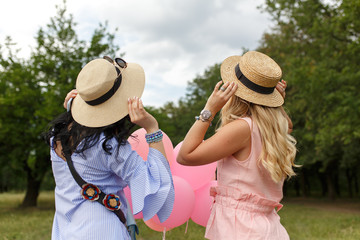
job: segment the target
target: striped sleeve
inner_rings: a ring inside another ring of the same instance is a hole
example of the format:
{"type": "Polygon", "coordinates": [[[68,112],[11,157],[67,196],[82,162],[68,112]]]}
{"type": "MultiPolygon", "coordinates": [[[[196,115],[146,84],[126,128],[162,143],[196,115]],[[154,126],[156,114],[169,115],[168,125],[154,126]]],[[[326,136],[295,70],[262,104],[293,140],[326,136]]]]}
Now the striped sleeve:
{"type": "Polygon", "coordinates": [[[115,161],[110,164],[110,168],[128,184],[130,188],[134,215],[142,211],[145,222],[157,214],[161,222],[165,221],[171,214],[174,202],[175,196],[174,188],[169,164],[164,156],[157,150],[150,147],[147,161],[144,161],[136,152],[132,150],[130,144],[121,147],[118,155],[115,161]]]}

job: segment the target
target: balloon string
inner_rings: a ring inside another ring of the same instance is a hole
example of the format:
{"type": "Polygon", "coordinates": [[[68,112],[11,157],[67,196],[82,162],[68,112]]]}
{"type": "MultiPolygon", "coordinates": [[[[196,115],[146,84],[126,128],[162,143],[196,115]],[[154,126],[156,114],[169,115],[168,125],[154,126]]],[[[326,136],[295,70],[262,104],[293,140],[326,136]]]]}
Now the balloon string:
{"type": "Polygon", "coordinates": [[[187,220],[185,231],[185,235],[187,232],[188,228],[189,220],[187,220]]]}
{"type": "Polygon", "coordinates": [[[166,234],[166,226],[163,230],[163,235],[162,240],[165,240],[166,234]]]}

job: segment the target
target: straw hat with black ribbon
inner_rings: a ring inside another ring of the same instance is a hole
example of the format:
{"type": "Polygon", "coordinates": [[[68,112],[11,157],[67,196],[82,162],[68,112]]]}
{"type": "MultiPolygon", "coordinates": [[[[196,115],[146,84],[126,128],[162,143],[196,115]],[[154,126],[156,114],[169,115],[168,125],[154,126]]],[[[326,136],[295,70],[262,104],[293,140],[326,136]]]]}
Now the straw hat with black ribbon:
{"type": "Polygon", "coordinates": [[[76,82],[76,87],[78,94],[73,101],[71,108],[72,115],[75,121],[82,125],[89,127],[103,127],[115,123],[128,115],[128,98],[136,96],[141,98],[145,84],[145,74],[143,68],[139,65],[135,63],[127,63],[126,68],[120,68],[107,60],[103,59],[95,59],[85,65],[78,75],[76,82]]]}
{"type": "Polygon", "coordinates": [[[271,107],[277,107],[283,105],[284,100],[280,93],[275,88],[277,84],[281,79],[282,75],[281,67],[270,57],[262,53],[255,51],[250,51],[241,56],[232,56],[225,59],[221,66],[221,76],[224,83],[229,82],[237,82],[238,88],[235,95],[243,99],[256,104],[271,107]]]}

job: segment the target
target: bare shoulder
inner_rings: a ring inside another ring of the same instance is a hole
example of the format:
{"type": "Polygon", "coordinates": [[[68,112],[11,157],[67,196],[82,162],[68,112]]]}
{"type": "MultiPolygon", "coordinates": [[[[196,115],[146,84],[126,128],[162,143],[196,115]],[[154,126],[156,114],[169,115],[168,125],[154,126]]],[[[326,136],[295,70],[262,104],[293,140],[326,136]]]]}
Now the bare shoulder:
{"type": "Polygon", "coordinates": [[[240,150],[247,146],[251,138],[251,130],[249,125],[246,121],[242,119],[238,119],[231,122],[227,124],[221,128],[219,130],[216,134],[219,140],[220,138],[224,144],[225,145],[231,148],[231,154],[240,150]]]}
{"type": "Polygon", "coordinates": [[[220,131],[224,134],[228,134],[232,136],[235,135],[235,136],[244,137],[250,137],[251,133],[251,130],[249,125],[246,121],[242,119],[237,119],[239,120],[235,120],[227,124],[218,130],[220,131]]]}

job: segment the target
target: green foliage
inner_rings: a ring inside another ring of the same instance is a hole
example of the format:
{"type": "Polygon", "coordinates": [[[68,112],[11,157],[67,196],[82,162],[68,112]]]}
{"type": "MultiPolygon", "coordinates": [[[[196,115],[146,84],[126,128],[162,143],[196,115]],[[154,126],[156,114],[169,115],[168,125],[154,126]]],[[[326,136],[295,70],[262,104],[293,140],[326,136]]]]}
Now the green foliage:
{"type": "Polygon", "coordinates": [[[341,1],[327,1],[313,0],[297,1],[267,0],[264,10],[271,14],[276,25],[272,33],[264,34],[260,50],[267,53],[274,58],[282,67],[284,73],[284,79],[288,81],[287,106],[291,113],[295,128],[294,134],[299,142],[298,146],[299,150],[298,161],[306,167],[320,165],[319,171],[332,175],[328,180],[328,184],[333,185],[339,167],[357,171],[360,161],[360,157],[349,153],[358,152],[359,144],[358,126],[360,125],[360,100],[358,92],[360,71],[358,67],[360,63],[360,20],[357,16],[360,12],[360,2],[347,0],[341,1]]]}
{"type": "MultiPolygon", "coordinates": [[[[264,34],[258,50],[268,54],[276,60],[283,69],[283,77],[288,83],[286,105],[295,127],[293,133],[298,141],[297,163],[304,166],[299,170],[299,177],[290,182],[288,186],[296,185],[305,194],[310,186],[321,186],[323,193],[340,194],[340,187],[347,190],[350,196],[359,194],[358,173],[360,166],[360,98],[358,92],[360,85],[360,57],[360,2],[348,0],[323,1],[319,0],[266,0],[262,10],[271,14],[275,27],[269,32],[264,34]],[[314,183],[319,178],[319,184],[314,183]]],[[[17,57],[18,50],[9,36],[0,46],[0,191],[24,188],[26,181],[35,180],[39,183],[44,177],[50,179],[48,149],[40,136],[50,121],[63,111],[62,102],[67,92],[74,87],[77,74],[83,65],[93,58],[105,55],[114,56],[120,49],[114,42],[114,34],[109,32],[107,23],[98,25],[89,41],[80,40],[75,30],[76,25],[71,14],[67,14],[65,6],[57,6],[57,14],[45,28],[40,28],[36,36],[36,45],[29,59],[21,59],[17,57]]],[[[203,108],[216,83],[220,80],[220,65],[216,64],[206,69],[203,74],[189,83],[186,95],[177,102],[169,102],[159,108],[147,107],[147,110],[155,116],[160,126],[171,139],[175,147],[183,138],[194,122],[194,118],[203,108]]],[[[217,115],[205,137],[209,137],[214,133],[218,117],[217,115]]],[[[52,188],[47,184],[46,189],[52,188]]]]}
{"type": "MultiPolygon", "coordinates": [[[[296,184],[302,185],[303,192],[307,192],[305,185],[311,186],[308,182],[319,179],[324,193],[328,193],[330,197],[340,194],[340,185],[348,191],[351,197],[354,191],[359,192],[357,172],[360,166],[359,147],[360,103],[360,99],[358,94],[360,71],[358,67],[360,63],[360,46],[359,42],[360,30],[360,20],[356,17],[360,12],[360,1],[333,1],[307,0],[301,1],[267,0],[262,8],[272,16],[275,26],[270,33],[265,33],[258,50],[267,54],[275,59],[283,69],[283,78],[288,81],[286,105],[295,127],[293,133],[298,141],[298,148],[297,163],[304,166],[299,171],[300,179],[295,179],[296,184]],[[314,175],[308,177],[309,172],[314,175]]],[[[171,102],[166,104],[158,110],[162,127],[176,144],[182,140],[194,121],[194,116],[198,114],[204,106],[207,98],[211,93],[215,84],[220,80],[219,63],[207,69],[202,76],[197,77],[189,83],[186,96],[175,104],[171,102]]],[[[207,133],[207,137],[214,133],[214,125],[207,133]]]]}
{"type": "MultiPolygon", "coordinates": [[[[17,57],[17,50],[13,50],[14,44],[9,37],[5,43],[7,53],[0,52],[0,99],[0,153],[0,162],[2,166],[7,165],[7,171],[4,178],[15,178],[14,183],[1,178],[0,191],[17,187],[17,182],[24,182],[20,176],[27,176],[28,185],[28,192],[35,191],[35,195],[46,172],[50,170],[49,153],[49,148],[41,137],[41,133],[45,131],[47,126],[51,120],[64,111],[62,106],[64,98],[69,90],[74,88],[77,75],[83,65],[94,58],[106,55],[114,56],[119,49],[114,43],[114,34],[107,31],[107,23],[99,25],[89,42],[79,39],[74,29],[76,25],[71,14],[67,14],[65,1],[63,6],[57,6],[57,15],[50,19],[50,24],[38,31],[36,37],[36,46],[28,59],[21,59],[17,57]]],[[[0,172],[4,172],[3,166],[0,172]]],[[[1,45],[0,51],[4,49],[1,45]]]]}

